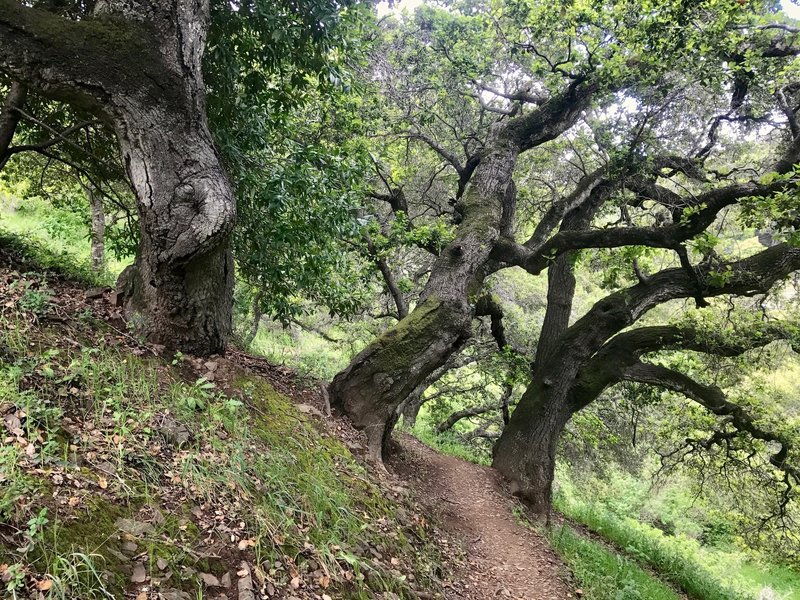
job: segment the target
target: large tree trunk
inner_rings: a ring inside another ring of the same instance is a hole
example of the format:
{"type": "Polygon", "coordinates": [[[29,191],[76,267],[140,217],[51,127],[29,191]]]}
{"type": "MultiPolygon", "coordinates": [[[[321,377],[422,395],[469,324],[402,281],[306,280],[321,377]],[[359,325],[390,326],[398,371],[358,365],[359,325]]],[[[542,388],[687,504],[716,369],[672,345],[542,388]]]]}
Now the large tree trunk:
{"type": "Polygon", "coordinates": [[[573,414],[564,400],[564,388],[557,382],[552,387],[542,382],[530,385],[524,394],[494,449],[493,466],[510,481],[512,492],[527,501],[536,514],[545,517],[549,514],[552,488],[558,442],[564,427],[573,414]]]}
{"type": "MultiPolygon", "coordinates": [[[[572,327],[572,337],[568,335],[576,285],[573,264],[573,253],[567,252],[556,258],[548,269],[547,307],[532,369],[531,382],[508,421],[495,447],[493,465],[510,480],[514,492],[529,502],[534,512],[549,518],[552,486],[558,442],[565,425],[581,405],[575,401],[572,390],[581,367],[593,352],[592,348],[606,338],[600,336],[600,341],[592,339],[591,331],[601,330],[605,315],[599,314],[572,327]]],[[[585,203],[565,214],[560,231],[578,230],[588,226],[596,210],[612,191],[613,187],[599,182],[590,192],[585,203]]]]}
{"type": "Polygon", "coordinates": [[[343,410],[358,427],[366,430],[370,441],[370,456],[379,462],[383,443],[395,421],[396,410],[410,393],[453,354],[471,334],[472,305],[489,270],[490,256],[503,230],[507,231],[514,219],[515,191],[513,175],[519,153],[554,139],[575,123],[597,89],[596,85],[574,81],[566,90],[527,114],[494,125],[460,206],[463,218],[454,239],[438,257],[432,268],[431,275],[418,304],[412,312],[356,356],[347,368],[336,376],[330,386],[332,404],[343,410]]]}
{"type": "Polygon", "coordinates": [[[464,219],[453,242],[438,257],[419,303],[409,315],[387,331],[355,357],[347,368],[336,376],[329,387],[332,404],[345,412],[357,427],[366,430],[369,441],[369,457],[376,462],[382,461],[382,448],[396,420],[396,409],[425,379],[450,358],[470,336],[473,311],[470,300],[479,290],[491,249],[500,232],[504,201],[507,196],[518,151],[514,145],[499,139],[494,148],[485,155],[475,172],[474,180],[465,196],[463,209],[464,219]]]}
{"type": "Polygon", "coordinates": [[[10,156],[8,151],[11,145],[13,138],[22,115],[19,111],[24,105],[27,98],[27,87],[19,82],[12,82],[8,93],[0,110],[0,171],[4,167],[10,156]]]}
{"type": "Polygon", "coordinates": [[[134,4],[116,0],[97,3],[97,17],[73,23],[51,14],[24,7],[14,0],[0,0],[0,68],[54,99],[65,101],[96,114],[113,126],[119,139],[122,157],[137,196],[141,234],[140,248],[134,264],[124,272],[118,285],[128,314],[135,316],[134,324],[153,341],[199,355],[221,351],[231,328],[233,265],[228,243],[235,215],[234,198],[207,125],[201,62],[208,22],[208,3],[201,0],[143,0],[134,4]]]}

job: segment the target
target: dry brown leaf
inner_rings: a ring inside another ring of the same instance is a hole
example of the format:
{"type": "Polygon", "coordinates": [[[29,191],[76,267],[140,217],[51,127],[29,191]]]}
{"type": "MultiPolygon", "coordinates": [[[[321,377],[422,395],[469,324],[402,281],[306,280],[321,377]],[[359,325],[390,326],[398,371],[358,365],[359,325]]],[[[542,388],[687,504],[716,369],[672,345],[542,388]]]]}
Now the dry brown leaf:
{"type": "Polygon", "coordinates": [[[137,595],[135,600],[148,600],[148,596],[147,592],[142,592],[137,595]]]}
{"type": "Polygon", "coordinates": [[[297,576],[293,578],[292,578],[290,582],[290,586],[294,589],[298,589],[300,586],[300,578],[301,577],[297,576]]]}
{"type": "Polygon", "coordinates": [[[250,547],[254,547],[255,545],[255,540],[251,539],[243,539],[237,544],[239,551],[243,551],[250,547]]]}
{"type": "Polygon", "coordinates": [[[52,588],[53,582],[53,581],[49,579],[45,579],[45,580],[38,581],[36,584],[36,588],[41,591],[46,591],[52,588]]]}

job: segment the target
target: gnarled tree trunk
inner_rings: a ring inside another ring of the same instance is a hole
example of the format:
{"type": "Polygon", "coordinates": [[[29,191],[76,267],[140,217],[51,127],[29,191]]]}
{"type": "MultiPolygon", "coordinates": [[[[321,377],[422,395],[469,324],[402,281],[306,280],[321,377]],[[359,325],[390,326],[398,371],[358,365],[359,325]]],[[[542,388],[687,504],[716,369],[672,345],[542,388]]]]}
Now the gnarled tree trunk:
{"type": "Polygon", "coordinates": [[[578,81],[528,114],[495,124],[474,170],[459,208],[463,218],[454,239],[441,253],[432,267],[431,275],[415,309],[355,357],[347,368],[335,377],[329,388],[333,405],[343,410],[357,426],[368,433],[370,458],[379,462],[382,458],[382,446],[396,420],[396,410],[411,392],[450,357],[470,335],[475,299],[489,270],[492,251],[501,234],[513,222],[515,201],[514,171],[519,154],[555,138],[574,124],[597,89],[595,85],[578,81]]]}
{"type": "Polygon", "coordinates": [[[469,296],[477,293],[484,277],[483,271],[494,243],[499,235],[504,205],[519,149],[502,137],[483,157],[463,202],[464,219],[455,238],[441,254],[434,265],[431,276],[415,309],[356,356],[347,368],[335,377],[329,388],[333,405],[343,410],[357,427],[366,430],[369,441],[369,456],[373,461],[381,462],[383,445],[395,422],[397,408],[425,379],[445,362],[470,337],[473,311],[469,296]]]}
{"type": "Polygon", "coordinates": [[[0,0],[0,69],[50,97],[89,110],[113,126],[119,140],[122,157],[137,196],[142,241],[134,264],[121,275],[119,285],[128,314],[135,315],[135,325],[151,340],[192,353],[207,354],[221,351],[231,328],[233,265],[228,243],[235,216],[234,197],[207,126],[201,64],[208,22],[208,1],[198,0],[145,0],[135,3],[112,0],[98,3],[95,17],[75,22],[21,5],[17,0],[0,0]]]}

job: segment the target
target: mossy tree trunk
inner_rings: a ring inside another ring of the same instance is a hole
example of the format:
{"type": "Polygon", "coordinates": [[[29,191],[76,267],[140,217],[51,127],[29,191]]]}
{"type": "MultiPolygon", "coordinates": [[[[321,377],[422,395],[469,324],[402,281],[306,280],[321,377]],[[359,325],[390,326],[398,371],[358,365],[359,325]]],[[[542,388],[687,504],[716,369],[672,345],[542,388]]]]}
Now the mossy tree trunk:
{"type": "Polygon", "coordinates": [[[16,81],[12,81],[8,92],[0,109],[0,171],[4,167],[10,156],[9,150],[18,125],[22,115],[20,111],[23,108],[27,98],[28,91],[26,86],[16,81]]]}
{"type": "MultiPolygon", "coordinates": [[[[787,443],[771,432],[759,430],[745,411],[724,399],[724,394],[713,386],[705,386],[669,369],[641,362],[641,356],[658,350],[682,348],[732,357],[790,335],[794,328],[766,324],[752,333],[747,342],[702,334],[674,326],[642,327],[625,331],[652,308],[668,300],[691,298],[698,294],[698,280],[703,297],[765,293],[777,282],[800,267],[800,250],[783,243],[745,259],[722,265],[704,265],[691,272],[683,268],[666,269],[597,302],[586,314],[570,326],[567,318],[575,288],[568,261],[556,261],[549,275],[548,298],[553,301],[545,315],[545,325],[551,337],[539,346],[530,382],[494,449],[493,466],[509,480],[515,493],[529,502],[535,511],[544,517],[549,513],[557,445],[563,429],[573,415],[596,400],[606,388],[624,380],[643,382],[682,393],[718,415],[738,414],[737,429],[760,439],[776,440],[786,448],[787,443]],[[704,283],[709,272],[719,268],[737,274],[724,284],[704,283]]],[[[784,466],[779,455],[770,460],[784,466]]]]}
{"type": "Polygon", "coordinates": [[[456,350],[470,337],[473,307],[469,299],[478,293],[493,244],[499,235],[504,204],[512,179],[518,149],[506,140],[498,140],[495,148],[484,156],[463,202],[464,219],[457,235],[436,260],[430,278],[416,307],[411,312],[356,356],[347,368],[335,377],[329,388],[332,404],[345,412],[357,427],[364,429],[368,434],[370,458],[379,462],[382,458],[382,448],[396,420],[395,413],[399,406],[424,380],[445,363],[456,350]]]}
{"type": "Polygon", "coordinates": [[[417,305],[412,311],[355,357],[347,368],[336,376],[329,387],[332,404],[345,412],[357,426],[368,433],[370,457],[376,461],[382,460],[382,447],[395,422],[397,408],[425,379],[445,362],[470,337],[474,306],[484,280],[491,270],[492,251],[502,232],[508,230],[514,218],[515,190],[513,176],[519,154],[555,138],[573,125],[587,106],[597,86],[577,80],[561,93],[524,115],[495,124],[470,176],[469,184],[458,207],[462,219],[453,241],[439,254],[417,305]]]}
{"type": "Polygon", "coordinates": [[[152,341],[200,355],[221,351],[230,332],[233,273],[229,239],[235,216],[234,198],[207,126],[201,64],[208,23],[208,3],[201,0],[144,0],[133,4],[116,0],[99,1],[93,18],[75,22],[21,5],[17,0],[0,0],[0,70],[43,94],[99,116],[116,131],[125,167],[137,196],[141,239],[135,263],[121,275],[119,284],[128,314],[137,316],[135,323],[152,341]]]}

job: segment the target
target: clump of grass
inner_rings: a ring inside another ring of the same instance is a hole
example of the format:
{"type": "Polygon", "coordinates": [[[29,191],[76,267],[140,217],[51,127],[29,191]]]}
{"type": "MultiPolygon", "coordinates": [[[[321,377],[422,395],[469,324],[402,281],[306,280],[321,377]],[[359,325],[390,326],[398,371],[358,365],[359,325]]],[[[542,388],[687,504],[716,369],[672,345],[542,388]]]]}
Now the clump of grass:
{"type": "MultiPolygon", "coordinates": [[[[757,598],[765,589],[765,575],[762,571],[760,581],[742,576],[742,565],[725,558],[722,553],[705,550],[697,541],[681,535],[669,536],[656,528],[627,517],[621,517],[587,503],[557,495],[556,507],[568,517],[585,525],[591,530],[616,546],[637,561],[654,569],[664,578],[682,589],[690,597],[699,600],[736,600],[742,598],[757,598]],[[711,568],[721,560],[728,565],[722,569],[723,575],[719,574],[720,569],[711,568]]],[[[791,581],[787,586],[786,581],[773,581],[766,577],[770,584],[788,598],[793,598],[791,581]]],[[[800,578],[795,577],[795,586],[800,582],[800,578]]]]}
{"type": "Polygon", "coordinates": [[[576,533],[569,525],[565,524],[547,531],[547,536],[553,547],[566,563],[583,590],[585,597],[594,600],[677,600],[681,597],[676,592],[642,569],[631,560],[607,549],[597,542],[585,538],[576,533]]]}
{"type": "Polygon", "coordinates": [[[71,322],[70,338],[82,340],[82,347],[58,345],[64,334],[24,315],[38,307],[32,302],[0,313],[0,404],[23,416],[23,439],[35,440],[35,452],[29,456],[20,444],[0,452],[0,474],[16,485],[2,487],[0,511],[21,532],[27,520],[49,506],[48,522],[29,549],[22,551],[0,538],[0,562],[12,567],[14,591],[37,582],[50,581],[52,594],[89,599],[119,597],[128,578],[114,577],[118,518],[136,518],[143,506],[163,513],[176,525],[163,532],[164,524],[140,540],[151,562],[157,557],[167,560],[176,582],[192,592],[198,590],[197,571],[222,575],[244,557],[280,588],[296,578],[341,598],[366,598],[387,590],[402,598],[414,596],[405,574],[414,573],[415,587],[433,588],[439,557],[422,524],[417,527],[412,515],[397,519],[402,507],[389,500],[337,439],[323,435],[263,378],[244,376],[229,382],[225,392],[204,379],[186,380],[186,368],[172,368],[158,359],[135,356],[121,347],[103,343],[102,323],[89,320],[71,322]],[[182,549],[195,547],[222,523],[226,532],[224,543],[236,557],[232,565],[213,560],[198,561],[182,549]],[[53,505],[54,489],[49,465],[57,465],[56,474],[80,472],[81,491],[68,491],[78,499],[76,512],[53,505]],[[77,465],[76,456],[95,454],[112,467],[113,477],[77,465]],[[178,441],[165,439],[163,422],[186,434],[178,441]],[[80,528],[91,523],[92,536],[80,528]]]}

